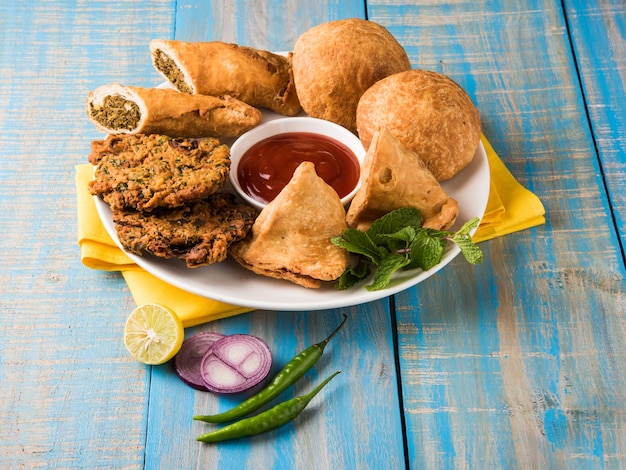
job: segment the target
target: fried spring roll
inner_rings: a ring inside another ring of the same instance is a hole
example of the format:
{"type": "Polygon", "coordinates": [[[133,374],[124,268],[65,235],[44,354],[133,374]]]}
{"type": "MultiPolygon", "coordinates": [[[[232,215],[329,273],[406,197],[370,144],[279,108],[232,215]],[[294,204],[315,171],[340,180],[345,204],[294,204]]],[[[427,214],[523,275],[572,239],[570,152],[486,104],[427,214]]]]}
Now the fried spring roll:
{"type": "Polygon", "coordinates": [[[89,93],[87,101],[87,113],[90,121],[100,130],[109,134],[160,134],[175,137],[195,138],[208,137],[236,137],[253,128],[261,122],[261,111],[243,102],[228,96],[221,97],[184,94],[172,89],[134,87],[112,84],[102,86],[89,93]]]}
{"type": "Polygon", "coordinates": [[[301,109],[295,88],[291,64],[291,55],[285,56],[243,46],[216,41],[210,42],[189,42],[170,40],[152,40],[150,46],[154,67],[182,93],[213,95],[230,95],[253,106],[267,108],[285,115],[292,116],[298,113],[301,109]]]}

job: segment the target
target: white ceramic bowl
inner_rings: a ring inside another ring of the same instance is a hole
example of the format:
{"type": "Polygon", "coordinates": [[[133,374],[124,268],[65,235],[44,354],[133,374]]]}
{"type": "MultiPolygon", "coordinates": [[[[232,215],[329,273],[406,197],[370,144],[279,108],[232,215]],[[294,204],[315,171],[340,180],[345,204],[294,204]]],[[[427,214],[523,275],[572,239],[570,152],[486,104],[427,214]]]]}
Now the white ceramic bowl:
{"type": "MultiPolygon", "coordinates": [[[[241,198],[261,211],[267,204],[248,195],[242,188],[237,178],[239,161],[249,148],[258,142],[275,135],[294,132],[306,132],[321,135],[332,138],[342,143],[352,151],[361,165],[365,156],[365,150],[358,137],[340,125],[325,120],[308,117],[285,117],[271,120],[261,124],[238,138],[231,147],[231,156],[230,183],[241,198]]],[[[356,186],[351,192],[340,200],[346,206],[352,199],[361,185],[360,177],[356,186]]]]}

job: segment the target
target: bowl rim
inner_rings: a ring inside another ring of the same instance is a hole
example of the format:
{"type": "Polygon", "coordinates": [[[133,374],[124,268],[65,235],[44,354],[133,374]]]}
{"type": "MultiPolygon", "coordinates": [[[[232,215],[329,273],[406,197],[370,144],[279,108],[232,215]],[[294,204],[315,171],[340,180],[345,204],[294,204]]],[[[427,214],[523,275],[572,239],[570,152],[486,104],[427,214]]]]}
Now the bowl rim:
{"type": "Polygon", "coordinates": [[[344,127],[331,121],[307,116],[297,116],[293,117],[281,117],[264,122],[235,139],[230,148],[231,167],[229,177],[231,185],[238,195],[248,203],[261,211],[267,204],[254,198],[246,193],[239,183],[237,173],[238,164],[245,152],[255,144],[269,137],[286,133],[297,132],[306,132],[319,135],[336,140],[349,148],[356,158],[359,164],[359,178],[353,190],[341,199],[342,205],[347,206],[360,188],[362,184],[362,166],[366,151],[360,139],[353,133],[344,127]],[[302,129],[302,126],[318,126],[315,128],[302,129]]]}

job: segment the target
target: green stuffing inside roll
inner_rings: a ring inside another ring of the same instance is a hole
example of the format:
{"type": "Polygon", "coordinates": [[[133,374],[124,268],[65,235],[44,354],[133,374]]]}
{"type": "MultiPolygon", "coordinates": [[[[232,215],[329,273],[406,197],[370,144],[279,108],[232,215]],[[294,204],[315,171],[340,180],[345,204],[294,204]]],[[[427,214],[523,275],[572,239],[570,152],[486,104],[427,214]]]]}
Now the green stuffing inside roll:
{"type": "Polygon", "coordinates": [[[92,103],[90,106],[90,111],[93,118],[103,126],[109,129],[116,130],[126,130],[133,131],[137,126],[140,119],[140,111],[138,105],[131,101],[127,100],[119,95],[109,95],[104,98],[102,105],[99,106],[92,103]]]}
{"type": "Polygon", "coordinates": [[[193,92],[192,88],[185,82],[184,75],[174,61],[165,53],[159,49],[154,52],[154,63],[157,69],[161,71],[168,79],[180,92],[185,93],[192,94],[193,92]]]}

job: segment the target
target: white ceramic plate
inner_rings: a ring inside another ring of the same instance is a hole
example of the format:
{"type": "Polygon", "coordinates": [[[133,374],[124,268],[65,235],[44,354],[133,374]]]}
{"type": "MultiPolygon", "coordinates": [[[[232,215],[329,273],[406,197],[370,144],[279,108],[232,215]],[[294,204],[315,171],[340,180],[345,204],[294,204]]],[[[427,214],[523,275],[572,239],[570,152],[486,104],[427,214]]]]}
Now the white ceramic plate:
{"type": "MultiPolygon", "coordinates": [[[[389,287],[383,290],[371,292],[367,291],[363,282],[348,290],[338,291],[331,282],[318,289],[308,289],[286,281],[263,277],[243,268],[230,258],[218,264],[196,268],[187,268],[184,261],[176,259],[163,259],[149,255],[139,256],[129,253],[129,257],[140,266],[161,280],[192,293],[231,304],[253,308],[284,311],[303,310],[319,310],[357,305],[389,296],[413,286],[435,274],[453,260],[460,252],[457,246],[450,243],[440,264],[425,272],[419,269],[396,273],[389,287]]],[[[442,184],[447,193],[458,201],[460,212],[454,229],[458,229],[465,222],[473,217],[482,218],[486,207],[490,186],[490,176],[488,163],[484,147],[480,144],[473,162],[456,176],[442,184]]],[[[96,206],[100,217],[108,233],[119,244],[109,206],[96,196],[96,206]]],[[[265,112],[264,121],[278,118],[278,114],[265,112]]]]}

